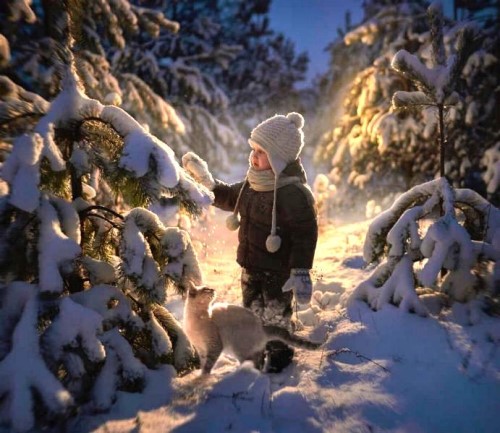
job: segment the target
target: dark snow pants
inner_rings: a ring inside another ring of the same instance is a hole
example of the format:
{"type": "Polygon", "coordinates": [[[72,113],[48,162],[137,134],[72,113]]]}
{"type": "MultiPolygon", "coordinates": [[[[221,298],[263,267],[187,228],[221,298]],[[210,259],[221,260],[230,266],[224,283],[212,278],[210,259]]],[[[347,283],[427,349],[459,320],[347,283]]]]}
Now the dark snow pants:
{"type": "MultiPolygon", "coordinates": [[[[281,289],[287,280],[289,276],[265,271],[250,271],[246,269],[242,269],[241,280],[243,306],[251,310],[261,318],[264,324],[277,325],[291,331],[292,301],[293,295],[291,291],[283,293],[281,289]]],[[[293,349],[281,341],[273,340],[266,345],[267,367],[267,372],[278,372],[290,364],[294,353],[293,349]]]]}

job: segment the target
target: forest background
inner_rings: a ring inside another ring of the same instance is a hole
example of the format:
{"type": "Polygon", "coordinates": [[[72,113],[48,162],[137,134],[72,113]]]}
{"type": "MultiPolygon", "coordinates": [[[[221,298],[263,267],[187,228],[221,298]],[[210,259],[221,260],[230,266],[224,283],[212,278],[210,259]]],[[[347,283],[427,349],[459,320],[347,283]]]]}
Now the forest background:
{"type": "Polygon", "coordinates": [[[188,233],[197,217],[205,218],[212,195],[185,172],[178,161],[185,152],[194,151],[203,158],[217,179],[232,176],[234,167],[246,165],[248,133],[255,124],[276,113],[301,112],[306,118],[304,159],[318,201],[320,224],[327,224],[333,214],[377,216],[388,207],[391,215],[367,234],[366,263],[389,257],[355,294],[378,310],[384,303],[378,294],[386,287],[391,302],[414,312],[425,313],[421,303],[413,296],[415,280],[421,296],[441,286],[446,296],[437,300],[443,308],[447,303],[471,301],[480,296],[489,314],[498,310],[499,255],[498,207],[500,191],[499,86],[499,12],[497,1],[454,2],[454,18],[429,13],[428,1],[364,1],[361,23],[352,23],[347,19],[327,48],[330,54],[329,68],[308,87],[296,85],[304,80],[308,63],[307,53],[296,53],[293,41],[270,27],[270,0],[129,1],[41,0],[7,0],[0,5],[0,273],[1,279],[0,364],[0,421],[23,432],[36,425],[57,424],[83,405],[95,411],[106,411],[114,404],[118,392],[142,392],[148,372],[169,363],[181,374],[197,367],[197,355],[165,304],[168,290],[184,293],[188,279],[201,284],[202,274],[188,233]],[[429,212],[440,202],[449,236],[436,227],[436,239],[415,249],[416,233],[406,210],[418,221],[422,209],[429,212]],[[445,270],[405,279],[404,294],[394,292],[389,275],[413,275],[413,269],[400,270],[411,261],[437,263],[432,249],[442,241],[447,245],[436,268],[445,270]],[[391,248],[389,227],[397,225],[401,244],[397,254],[391,248]],[[466,277],[465,289],[458,294],[455,282],[466,277]],[[35,366],[24,365],[23,359],[35,359],[35,366]],[[458,201],[458,218],[451,210],[458,201]]]}

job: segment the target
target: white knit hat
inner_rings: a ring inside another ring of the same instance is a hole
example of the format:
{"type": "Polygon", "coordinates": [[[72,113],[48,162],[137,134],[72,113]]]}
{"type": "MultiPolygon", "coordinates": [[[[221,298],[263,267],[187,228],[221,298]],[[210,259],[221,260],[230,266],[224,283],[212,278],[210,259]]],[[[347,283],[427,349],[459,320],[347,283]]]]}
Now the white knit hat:
{"type": "Polygon", "coordinates": [[[304,125],[304,119],[302,115],[296,112],[292,112],[285,115],[276,115],[264,121],[258,125],[252,130],[249,142],[253,141],[260,145],[266,152],[273,171],[277,178],[287,165],[297,159],[301,151],[304,144],[304,135],[302,129],[304,125]]]}
{"type": "MultiPolygon", "coordinates": [[[[250,145],[255,142],[266,151],[270,164],[275,176],[272,218],[271,232],[266,241],[266,249],[272,253],[277,252],[281,245],[281,239],[276,233],[276,213],[277,191],[278,178],[287,165],[297,159],[301,151],[304,144],[304,135],[302,129],[304,125],[304,119],[302,115],[296,112],[292,112],[285,115],[276,115],[262,122],[253,129],[249,141],[250,145]]],[[[238,199],[234,214],[228,223],[228,227],[237,227],[234,220],[237,213],[238,199]]]]}

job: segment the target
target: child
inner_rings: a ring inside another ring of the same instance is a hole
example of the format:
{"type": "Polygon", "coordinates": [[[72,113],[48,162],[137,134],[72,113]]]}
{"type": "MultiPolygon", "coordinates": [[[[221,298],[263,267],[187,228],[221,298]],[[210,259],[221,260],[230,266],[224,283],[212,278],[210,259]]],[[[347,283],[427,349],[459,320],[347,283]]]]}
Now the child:
{"type": "MultiPolygon", "coordinates": [[[[298,304],[309,304],[312,292],[311,274],[318,233],[317,220],[313,195],[306,183],[306,175],[299,158],[304,142],[303,130],[304,118],[298,113],[293,112],[286,115],[276,115],[266,120],[252,130],[249,142],[251,149],[249,160],[250,166],[244,181],[230,185],[213,179],[204,162],[191,152],[183,156],[183,165],[195,178],[214,192],[214,205],[224,210],[234,211],[227,221],[228,228],[235,230],[239,228],[238,238],[237,261],[242,268],[241,282],[243,306],[252,310],[260,316],[265,324],[273,324],[291,329],[292,303],[293,295],[298,304]]],[[[293,349],[278,341],[272,341],[267,344],[267,372],[279,372],[290,363],[293,357],[293,349]]]]}

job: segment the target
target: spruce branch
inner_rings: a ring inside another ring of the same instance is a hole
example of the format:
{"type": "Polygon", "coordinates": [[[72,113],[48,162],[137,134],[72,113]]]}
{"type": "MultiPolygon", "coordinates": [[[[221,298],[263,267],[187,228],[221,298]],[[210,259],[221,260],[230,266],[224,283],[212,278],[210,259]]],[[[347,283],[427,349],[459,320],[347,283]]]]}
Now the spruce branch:
{"type": "Polygon", "coordinates": [[[96,209],[105,211],[106,212],[110,213],[114,216],[124,221],[124,217],[120,214],[109,208],[101,205],[92,205],[79,211],[79,214],[84,214],[96,209]]]}
{"type": "Polygon", "coordinates": [[[108,218],[105,217],[105,216],[95,213],[91,213],[89,212],[85,214],[85,217],[96,217],[102,219],[107,222],[113,227],[120,230],[121,226],[117,224],[108,218]]]}

